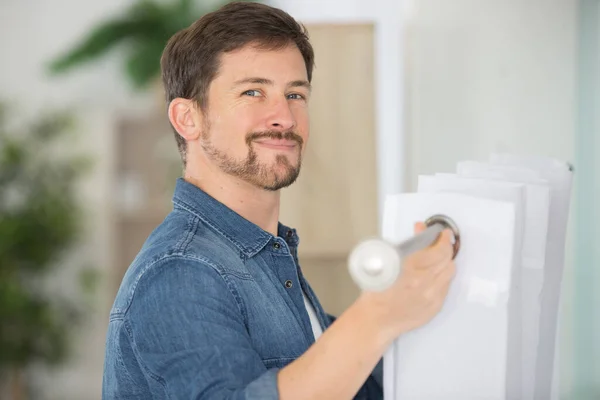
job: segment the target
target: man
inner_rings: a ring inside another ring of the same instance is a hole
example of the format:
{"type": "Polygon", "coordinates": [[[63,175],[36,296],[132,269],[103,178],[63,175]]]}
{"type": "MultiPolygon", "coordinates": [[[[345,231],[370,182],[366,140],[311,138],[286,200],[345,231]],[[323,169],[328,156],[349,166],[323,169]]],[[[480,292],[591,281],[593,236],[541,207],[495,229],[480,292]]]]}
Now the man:
{"type": "Polygon", "coordinates": [[[297,257],[298,235],[278,221],[281,189],[295,182],[309,137],[308,107],[314,55],[303,27],[283,11],[256,3],[232,3],[204,17],[176,35],[168,42],[161,61],[169,115],[184,163],[184,177],[178,180],[173,199],[174,209],[148,239],[124,277],[109,318],[103,387],[104,399],[315,399],[382,398],[381,357],[394,338],[429,321],[440,310],[454,271],[449,233],[445,231],[436,244],[406,259],[401,276],[392,288],[380,293],[364,293],[336,321],[326,314],[302,274],[297,257]]]}

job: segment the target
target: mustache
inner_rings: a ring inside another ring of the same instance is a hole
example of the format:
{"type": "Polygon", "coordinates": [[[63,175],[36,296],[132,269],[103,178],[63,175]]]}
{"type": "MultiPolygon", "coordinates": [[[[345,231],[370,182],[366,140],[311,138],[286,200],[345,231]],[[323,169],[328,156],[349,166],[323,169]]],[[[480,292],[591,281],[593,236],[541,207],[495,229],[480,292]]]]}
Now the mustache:
{"type": "Polygon", "coordinates": [[[255,132],[251,133],[246,136],[246,142],[249,147],[252,142],[259,139],[266,138],[280,140],[291,140],[297,142],[302,147],[304,140],[295,132],[291,130],[283,132],[271,130],[271,131],[255,132]]]}

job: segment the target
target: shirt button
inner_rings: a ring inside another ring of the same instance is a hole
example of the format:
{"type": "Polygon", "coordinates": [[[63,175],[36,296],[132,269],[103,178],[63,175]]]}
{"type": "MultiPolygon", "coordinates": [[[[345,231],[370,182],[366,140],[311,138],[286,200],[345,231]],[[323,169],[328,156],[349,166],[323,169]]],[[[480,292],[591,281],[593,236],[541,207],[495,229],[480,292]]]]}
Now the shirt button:
{"type": "Polygon", "coordinates": [[[286,234],[288,238],[291,238],[293,236],[293,232],[290,230],[288,230],[286,234]]]}
{"type": "Polygon", "coordinates": [[[278,249],[282,246],[277,242],[276,241],[273,245],[273,247],[276,249],[278,249]]]}
{"type": "Polygon", "coordinates": [[[286,280],[285,283],[285,287],[287,288],[291,288],[293,286],[293,282],[290,280],[286,280]]]}

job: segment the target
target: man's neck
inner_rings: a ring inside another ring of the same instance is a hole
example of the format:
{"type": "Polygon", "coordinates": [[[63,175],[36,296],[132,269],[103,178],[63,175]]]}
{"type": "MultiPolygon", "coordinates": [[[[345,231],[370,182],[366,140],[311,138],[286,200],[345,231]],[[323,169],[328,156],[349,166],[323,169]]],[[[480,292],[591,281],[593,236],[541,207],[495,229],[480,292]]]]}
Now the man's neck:
{"type": "Polygon", "coordinates": [[[203,168],[211,168],[207,173],[197,173],[198,168],[186,168],[184,178],[187,182],[196,186],[244,218],[277,237],[280,203],[280,192],[261,189],[233,176],[226,174],[215,168],[204,165],[203,168]]]}

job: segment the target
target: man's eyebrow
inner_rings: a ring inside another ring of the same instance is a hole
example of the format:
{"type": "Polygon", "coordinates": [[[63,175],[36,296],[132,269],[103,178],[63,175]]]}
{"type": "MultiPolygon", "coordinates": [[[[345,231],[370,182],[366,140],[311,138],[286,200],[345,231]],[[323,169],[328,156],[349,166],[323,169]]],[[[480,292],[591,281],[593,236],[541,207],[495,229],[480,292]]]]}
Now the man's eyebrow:
{"type": "MultiPolygon", "coordinates": [[[[274,82],[270,79],[258,77],[250,77],[248,78],[241,79],[234,82],[234,87],[246,84],[274,85],[274,82]]],[[[287,85],[290,87],[303,87],[311,91],[311,85],[308,81],[304,80],[294,80],[287,85]]]]}
{"type": "Polygon", "coordinates": [[[305,80],[298,80],[290,82],[289,86],[292,87],[303,87],[309,90],[309,92],[312,88],[311,83],[305,80]]]}
{"type": "Polygon", "coordinates": [[[250,83],[257,84],[269,85],[273,85],[274,83],[272,80],[264,78],[256,77],[248,77],[250,78],[245,78],[234,82],[234,86],[237,86],[250,83]]]}

